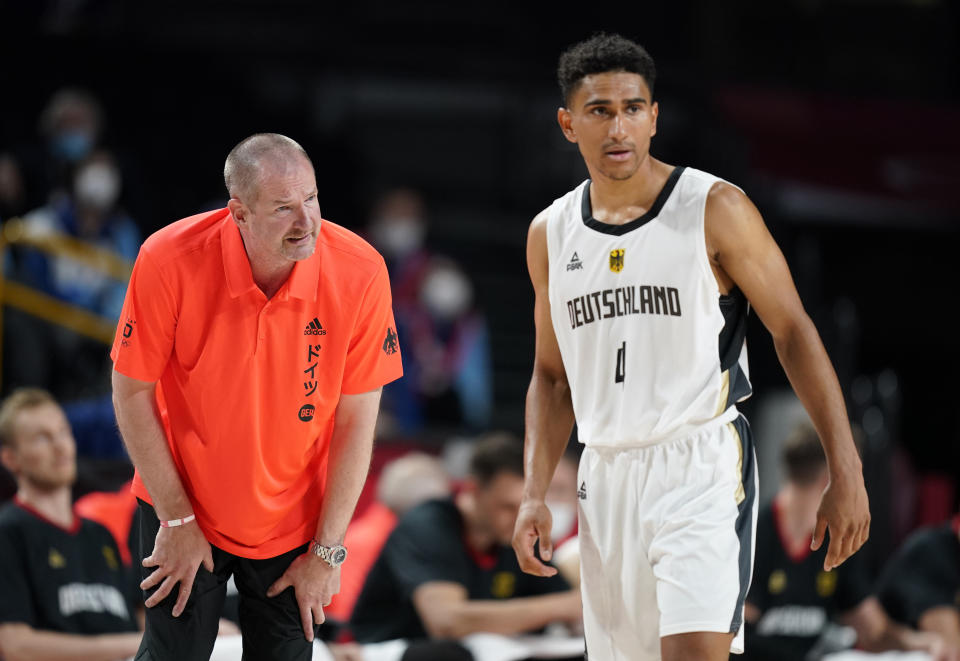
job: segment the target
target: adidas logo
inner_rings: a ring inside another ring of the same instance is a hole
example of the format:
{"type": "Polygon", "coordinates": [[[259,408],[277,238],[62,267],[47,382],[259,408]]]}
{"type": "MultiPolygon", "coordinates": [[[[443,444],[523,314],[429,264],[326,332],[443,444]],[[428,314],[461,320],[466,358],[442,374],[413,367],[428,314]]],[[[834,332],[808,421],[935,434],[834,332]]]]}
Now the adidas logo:
{"type": "Polygon", "coordinates": [[[569,263],[567,264],[566,269],[568,271],[578,270],[583,268],[583,265],[576,252],[575,251],[569,263]]]}
{"type": "Polygon", "coordinates": [[[577,492],[578,500],[586,500],[587,496],[585,486],[585,481],[581,483],[581,484],[577,492]]]}
{"type": "Polygon", "coordinates": [[[322,336],[327,334],[326,329],[325,331],[316,316],[305,328],[304,335],[317,335],[322,336]]]}

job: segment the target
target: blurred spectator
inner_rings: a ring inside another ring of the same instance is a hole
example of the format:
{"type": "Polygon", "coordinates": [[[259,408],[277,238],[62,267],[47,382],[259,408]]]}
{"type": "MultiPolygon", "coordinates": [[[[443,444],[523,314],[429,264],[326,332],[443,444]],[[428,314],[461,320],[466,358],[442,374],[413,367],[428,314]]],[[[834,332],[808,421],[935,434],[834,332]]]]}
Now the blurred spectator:
{"type": "Polygon", "coordinates": [[[577,482],[579,454],[582,447],[578,442],[571,442],[567,447],[558,464],[545,496],[545,502],[550,511],[552,518],[551,538],[555,545],[561,544],[577,534],[578,486],[577,482]]]}
{"type": "MultiPolygon", "coordinates": [[[[57,197],[47,205],[26,214],[24,231],[30,236],[41,237],[59,234],[75,238],[109,251],[132,262],[138,255],[141,239],[137,225],[118,205],[122,184],[121,173],[112,154],[103,150],[94,152],[78,165],[69,194],[57,197]]],[[[48,258],[32,252],[25,260],[22,274],[28,283],[63,300],[115,321],[122,307],[126,284],[71,258],[65,257],[48,258]]]]}
{"type": "Polygon", "coordinates": [[[862,553],[854,554],[841,565],[828,572],[823,569],[827,551],[826,542],[815,552],[810,547],[821,496],[829,481],[825,456],[815,430],[809,423],[802,423],[786,440],[783,452],[786,481],[769,505],[762,508],[758,518],[754,573],[745,609],[747,627],[744,659],[810,660],[852,646],[868,651],[895,649],[927,651],[936,659],[953,659],[938,636],[911,630],[892,621],[872,592],[862,553]],[[852,628],[855,634],[841,628],[837,624],[852,628]]]}
{"type": "Polygon", "coordinates": [[[545,502],[550,511],[552,519],[551,538],[554,548],[552,561],[566,581],[572,586],[578,588],[580,584],[580,558],[578,533],[578,484],[577,480],[579,456],[583,446],[578,442],[570,442],[567,447],[558,464],[545,496],[545,502]]]}
{"type": "Polygon", "coordinates": [[[413,434],[428,424],[476,431],[487,428],[492,412],[492,369],[487,322],[475,305],[473,287],[466,273],[451,259],[430,254],[424,247],[426,224],[423,200],[417,192],[405,188],[388,192],[376,206],[369,227],[369,238],[384,256],[390,271],[398,336],[406,349],[403,355],[405,378],[384,388],[384,410],[392,416],[402,434],[413,434]]]}
{"type": "Polygon", "coordinates": [[[0,405],[0,458],[17,480],[18,490],[15,500],[0,511],[0,657],[8,660],[76,658],[125,659],[135,654],[141,642],[135,612],[136,597],[130,572],[121,563],[119,550],[110,532],[99,524],[80,518],[71,507],[71,487],[76,479],[75,443],[64,413],[49,393],[34,388],[15,391],[0,405]]]}
{"type": "Polygon", "coordinates": [[[954,650],[960,650],[960,513],[949,522],[939,526],[922,528],[911,535],[888,563],[879,582],[879,594],[881,602],[893,618],[906,625],[939,634],[954,650]]]}
{"type": "Polygon", "coordinates": [[[419,192],[409,189],[402,188],[389,191],[380,198],[373,210],[372,217],[368,227],[369,239],[383,255],[390,273],[394,306],[404,306],[416,303],[420,286],[430,256],[424,245],[427,227],[424,204],[419,192]]]}
{"type": "Polygon", "coordinates": [[[411,452],[388,463],[382,470],[377,481],[376,501],[371,504],[362,515],[350,523],[343,543],[349,553],[349,561],[341,566],[340,591],[324,611],[325,616],[344,622],[348,620],[368,574],[398,519],[415,506],[427,501],[449,497],[451,491],[450,482],[441,460],[421,452],[411,452]]]}
{"type": "Polygon", "coordinates": [[[125,566],[131,567],[137,550],[135,546],[138,533],[134,524],[137,510],[136,498],[130,490],[132,480],[125,482],[116,492],[102,491],[95,491],[84,495],[74,503],[74,510],[78,516],[98,522],[110,531],[119,549],[121,560],[125,566]]]}
{"type": "Polygon", "coordinates": [[[99,101],[89,91],[77,88],[62,88],[53,94],[41,114],[39,122],[39,132],[44,141],[43,153],[35,156],[27,176],[34,180],[30,182],[32,189],[42,191],[45,199],[50,199],[68,191],[74,176],[75,167],[90,155],[99,144],[103,129],[103,113],[99,101]]]}
{"type": "Polygon", "coordinates": [[[11,153],[0,153],[0,222],[21,215],[26,211],[26,193],[23,178],[18,161],[11,153]]]}
{"type": "MultiPolygon", "coordinates": [[[[46,386],[63,400],[108,393],[109,366],[105,349],[101,344],[83,337],[65,327],[55,326],[17,310],[12,310],[5,316],[6,384],[46,386]]],[[[84,241],[132,261],[139,251],[140,234],[135,222],[117,205],[122,183],[120,172],[111,154],[105,151],[93,151],[76,169],[70,193],[56,197],[47,205],[25,214],[23,232],[30,236],[40,238],[63,235],[84,241]]],[[[33,249],[24,248],[15,252],[15,263],[8,275],[20,282],[58,299],[115,322],[122,306],[126,283],[70,257],[49,255],[33,249]]]]}
{"type": "Polygon", "coordinates": [[[536,631],[555,621],[579,626],[581,616],[580,595],[558,575],[542,579],[522,573],[510,545],[523,487],[523,451],[521,442],[510,434],[496,433],[477,440],[469,474],[454,499],[425,502],[408,512],[390,535],[363,588],[351,620],[354,636],[363,643],[395,639],[459,639],[474,632],[488,632],[506,635],[536,631]]]}

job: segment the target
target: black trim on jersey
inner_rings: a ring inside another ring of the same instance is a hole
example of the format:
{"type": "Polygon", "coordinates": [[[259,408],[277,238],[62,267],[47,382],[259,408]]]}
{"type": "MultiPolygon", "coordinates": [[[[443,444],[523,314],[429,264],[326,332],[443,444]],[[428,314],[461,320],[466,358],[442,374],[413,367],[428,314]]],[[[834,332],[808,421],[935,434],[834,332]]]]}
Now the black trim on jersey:
{"type": "Polygon", "coordinates": [[[629,222],[618,225],[601,222],[593,218],[589,192],[592,181],[588,181],[583,191],[581,205],[583,222],[587,227],[603,233],[620,236],[644,225],[657,217],[674,189],[681,175],[685,169],[685,166],[676,166],[671,173],[650,209],[643,215],[629,222]]]}
{"type": "Polygon", "coordinates": [[[752,394],[752,385],[738,362],[745,341],[749,308],[749,303],[742,291],[735,286],[728,294],[719,296],[719,306],[724,319],[724,325],[719,335],[718,345],[721,371],[729,371],[729,385],[728,396],[724,409],[752,394]]]}
{"type": "Polygon", "coordinates": [[[739,565],[740,590],[731,622],[730,633],[736,633],[742,625],[743,606],[750,587],[751,577],[753,572],[752,557],[754,526],[754,503],[757,497],[755,486],[756,482],[756,466],[754,446],[751,428],[745,417],[741,415],[731,422],[739,434],[742,453],[742,469],[741,478],[745,497],[738,507],[738,515],[735,525],[736,534],[740,542],[739,565]]]}

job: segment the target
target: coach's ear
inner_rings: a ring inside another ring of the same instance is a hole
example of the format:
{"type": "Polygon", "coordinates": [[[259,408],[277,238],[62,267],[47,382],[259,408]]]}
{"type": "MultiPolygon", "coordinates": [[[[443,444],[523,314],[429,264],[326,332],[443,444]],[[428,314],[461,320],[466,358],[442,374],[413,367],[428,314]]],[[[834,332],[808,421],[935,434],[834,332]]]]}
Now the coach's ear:
{"type": "Polygon", "coordinates": [[[564,136],[569,142],[576,143],[577,139],[576,134],[572,126],[572,115],[570,111],[564,107],[559,107],[557,113],[557,119],[564,136]]]}
{"type": "Polygon", "coordinates": [[[248,210],[240,199],[233,197],[227,203],[228,210],[229,209],[234,220],[238,226],[244,226],[248,222],[246,217],[248,210]]]}

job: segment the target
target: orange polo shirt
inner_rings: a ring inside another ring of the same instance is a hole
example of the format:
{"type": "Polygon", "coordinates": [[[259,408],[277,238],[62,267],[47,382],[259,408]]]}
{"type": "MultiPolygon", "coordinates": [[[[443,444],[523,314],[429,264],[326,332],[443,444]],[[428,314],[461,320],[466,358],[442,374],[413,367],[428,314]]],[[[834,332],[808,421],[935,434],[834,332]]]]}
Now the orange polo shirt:
{"type": "MultiPolygon", "coordinates": [[[[278,556],[310,540],[315,532],[324,490],[330,439],[339,395],[366,393],[402,376],[387,270],[381,256],[356,234],[323,219],[314,255],[296,263],[286,283],[269,301],[255,284],[240,233],[227,208],[179,220],[154,234],[143,245],[134,268],[111,354],[116,371],[135,379],[157,383],[157,404],[173,458],[202,530],[212,544],[241,557],[260,559],[278,556]]],[[[132,488],[137,497],[150,501],[138,474],[132,488]]]]}

